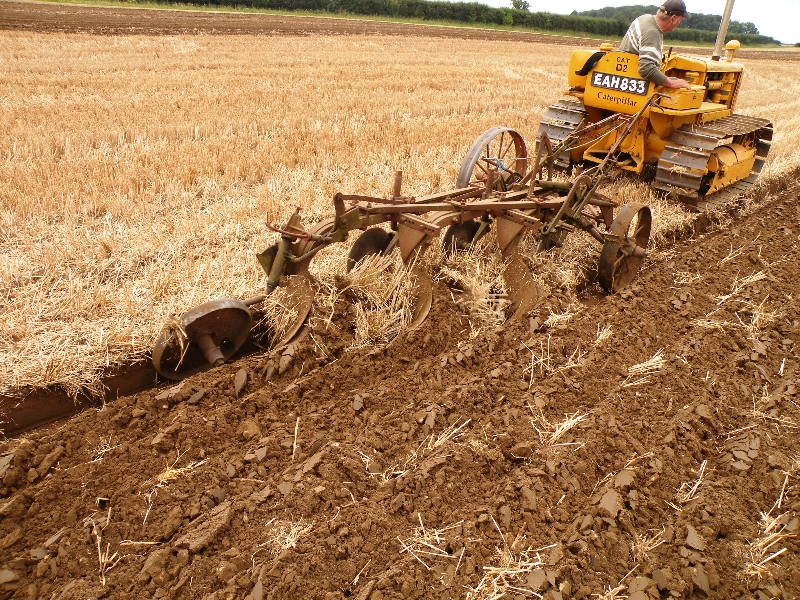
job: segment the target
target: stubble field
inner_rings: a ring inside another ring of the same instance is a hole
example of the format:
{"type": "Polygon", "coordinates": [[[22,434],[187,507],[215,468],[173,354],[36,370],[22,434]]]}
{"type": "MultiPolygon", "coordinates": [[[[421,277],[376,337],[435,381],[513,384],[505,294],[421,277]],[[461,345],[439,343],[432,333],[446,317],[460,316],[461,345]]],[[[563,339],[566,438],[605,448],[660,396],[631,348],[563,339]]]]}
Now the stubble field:
{"type": "Polygon", "coordinates": [[[243,297],[256,294],[263,284],[253,254],[272,239],[263,223],[268,219],[280,222],[297,206],[302,206],[307,224],[331,213],[334,192],[384,194],[392,184],[394,169],[403,169],[408,193],[419,194],[452,186],[460,162],[473,139],[492,124],[511,123],[524,132],[535,132],[542,108],[557,98],[568,48],[512,43],[499,54],[496,43],[402,38],[344,37],[117,37],[4,33],[2,39],[3,60],[11,69],[4,75],[3,122],[3,288],[7,293],[1,363],[8,374],[1,387],[7,392],[27,384],[76,386],[94,381],[98,367],[145,352],[167,315],[218,296],[243,297]]]}
{"type": "MultiPolygon", "coordinates": [[[[654,206],[654,246],[648,265],[630,292],[607,299],[590,283],[595,251],[578,239],[535,264],[546,298],[527,322],[487,326],[453,303],[452,291],[439,282],[429,324],[387,349],[358,346],[345,298],[327,299],[334,320],[312,322],[312,334],[280,359],[261,353],[167,389],[146,392],[0,445],[0,597],[400,598],[526,597],[575,598],[797,597],[800,589],[797,406],[797,188],[800,92],[791,63],[764,57],[749,61],[737,112],[771,118],[777,131],[762,183],[750,197],[698,225],[694,216],[653,197],[645,185],[623,178],[607,192],[624,201],[647,201],[654,206]],[[247,378],[243,389],[233,383],[240,368],[247,378]]],[[[103,35],[0,30],[0,237],[1,392],[56,385],[72,390],[95,385],[103,368],[144,355],[167,316],[212,298],[254,296],[264,285],[254,254],[273,240],[263,223],[282,220],[299,205],[308,224],[331,213],[334,192],[386,194],[396,168],[404,170],[406,192],[417,195],[450,187],[467,148],[490,125],[511,125],[532,141],[542,110],[560,97],[571,47],[555,44],[408,35],[103,35]]],[[[322,284],[333,284],[344,255],[333,252],[316,273],[322,284]]],[[[433,252],[429,268],[444,272],[440,255],[433,252]]]]}
{"type": "MultiPolygon", "coordinates": [[[[101,370],[144,354],[167,316],[212,298],[255,296],[262,284],[253,255],[270,240],[264,221],[282,221],[295,206],[302,206],[307,224],[329,214],[334,192],[385,194],[397,169],[403,169],[408,193],[421,194],[450,187],[468,146],[485,129],[497,123],[514,127],[532,142],[543,108],[560,98],[569,46],[476,40],[356,36],[110,36],[5,32],[0,36],[0,51],[4,64],[0,175],[3,181],[1,285],[4,295],[0,392],[12,394],[28,387],[62,386],[72,392],[97,383],[101,370]]],[[[760,60],[750,64],[739,112],[773,118],[777,134],[767,175],[791,169],[798,131],[797,96],[791,62],[760,60]]],[[[657,214],[656,231],[677,229],[687,215],[668,207],[669,215],[657,214]]],[[[648,191],[633,184],[624,201],[646,198],[648,191]]]]}

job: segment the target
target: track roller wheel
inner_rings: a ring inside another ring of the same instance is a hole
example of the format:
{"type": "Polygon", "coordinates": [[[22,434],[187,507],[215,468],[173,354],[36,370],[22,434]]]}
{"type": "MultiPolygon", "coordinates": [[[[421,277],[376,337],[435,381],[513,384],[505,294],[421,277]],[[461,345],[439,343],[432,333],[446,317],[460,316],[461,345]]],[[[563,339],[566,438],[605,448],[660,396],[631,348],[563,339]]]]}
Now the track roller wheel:
{"type": "Polygon", "coordinates": [[[598,266],[598,279],[601,286],[609,293],[615,293],[630,284],[635,277],[647,255],[647,250],[651,229],[652,220],[650,208],[637,204],[628,204],[621,207],[608,231],[610,239],[604,243],[598,266]]]}
{"type": "Polygon", "coordinates": [[[152,352],[152,361],[157,373],[171,380],[180,380],[190,375],[222,364],[233,356],[245,342],[250,332],[252,318],[246,305],[238,300],[228,299],[220,299],[203,304],[189,311],[165,326],[155,342],[152,352]]]}
{"type": "Polygon", "coordinates": [[[496,189],[508,189],[510,185],[525,175],[528,166],[526,145],[521,135],[512,129],[504,127],[492,127],[483,133],[477,138],[468,151],[462,163],[456,182],[457,188],[464,188],[473,184],[480,185],[485,184],[488,170],[490,164],[496,166],[498,173],[497,181],[495,185],[496,189]]]}
{"type": "Polygon", "coordinates": [[[375,227],[366,230],[358,237],[348,253],[346,272],[350,272],[361,260],[370,255],[380,255],[385,253],[393,237],[390,233],[379,227],[375,227]]]}

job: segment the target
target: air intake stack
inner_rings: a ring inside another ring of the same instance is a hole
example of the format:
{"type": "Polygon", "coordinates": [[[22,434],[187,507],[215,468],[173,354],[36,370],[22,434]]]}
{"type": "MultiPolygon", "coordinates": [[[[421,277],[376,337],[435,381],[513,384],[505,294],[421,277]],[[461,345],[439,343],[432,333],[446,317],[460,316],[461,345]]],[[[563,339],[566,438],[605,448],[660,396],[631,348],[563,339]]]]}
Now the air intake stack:
{"type": "Polygon", "coordinates": [[[712,60],[716,61],[720,60],[725,43],[725,39],[727,32],[730,20],[734,2],[734,0],[727,0],[727,4],[723,14],[720,26],[712,57],[712,60]]]}

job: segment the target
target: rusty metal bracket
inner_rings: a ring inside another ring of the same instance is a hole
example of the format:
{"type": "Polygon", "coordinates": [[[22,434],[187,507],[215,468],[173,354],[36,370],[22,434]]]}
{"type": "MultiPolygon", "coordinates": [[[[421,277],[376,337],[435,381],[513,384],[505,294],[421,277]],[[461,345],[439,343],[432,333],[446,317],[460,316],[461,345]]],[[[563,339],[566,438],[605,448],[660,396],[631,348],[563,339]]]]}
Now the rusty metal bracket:
{"type": "Polygon", "coordinates": [[[543,224],[541,220],[536,217],[516,209],[509,209],[502,212],[501,217],[511,221],[520,224],[528,225],[529,227],[540,228],[543,224]]]}
{"type": "Polygon", "coordinates": [[[424,218],[414,215],[408,214],[404,214],[400,217],[399,222],[411,229],[431,235],[438,235],[441,228],[424,218]]]}

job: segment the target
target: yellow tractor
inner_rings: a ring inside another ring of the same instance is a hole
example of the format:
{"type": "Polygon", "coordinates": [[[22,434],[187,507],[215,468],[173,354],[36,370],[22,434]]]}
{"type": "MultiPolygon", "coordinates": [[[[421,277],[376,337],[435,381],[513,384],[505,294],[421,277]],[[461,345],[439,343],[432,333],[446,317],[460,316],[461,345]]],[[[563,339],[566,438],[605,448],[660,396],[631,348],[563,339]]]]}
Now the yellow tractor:
{"type": "MultiPolygon", "coordinates": [[[[612,50],[612,44],[603,43],[598,50],[575,50],[571,56],[568,74],[569,89],[563,98],[546,110],[539,128],[539,138],[543,132],[555,146],[567,138],[570,134],[615,114],[633,115],[638,113],[656,91],[665,95],[652,104],[621,144],[617,166],[652,179],[654,187],[698,210],[732,198],[746,191],[758,177],[768,153],[773,130],[771,122],[766,119],[735,114],[734,109],[745,67],[732,59],[740,46],[738,41],[731,41],[722,49],[733,3],[728,0],[713,55],[709,58],[674,54],[671,48],[663,57],[662,70],[667,76],[682,78],[691,84],[691,89],[671,90],[658,89],[639,75],[637,55],[612,50]]],[[[555,162],[559,168],[567,169],[576,164],[603,161],[623,129],[617,124],[609,129],[601,127],[594,139],[564,149],[555,162]]]]}

